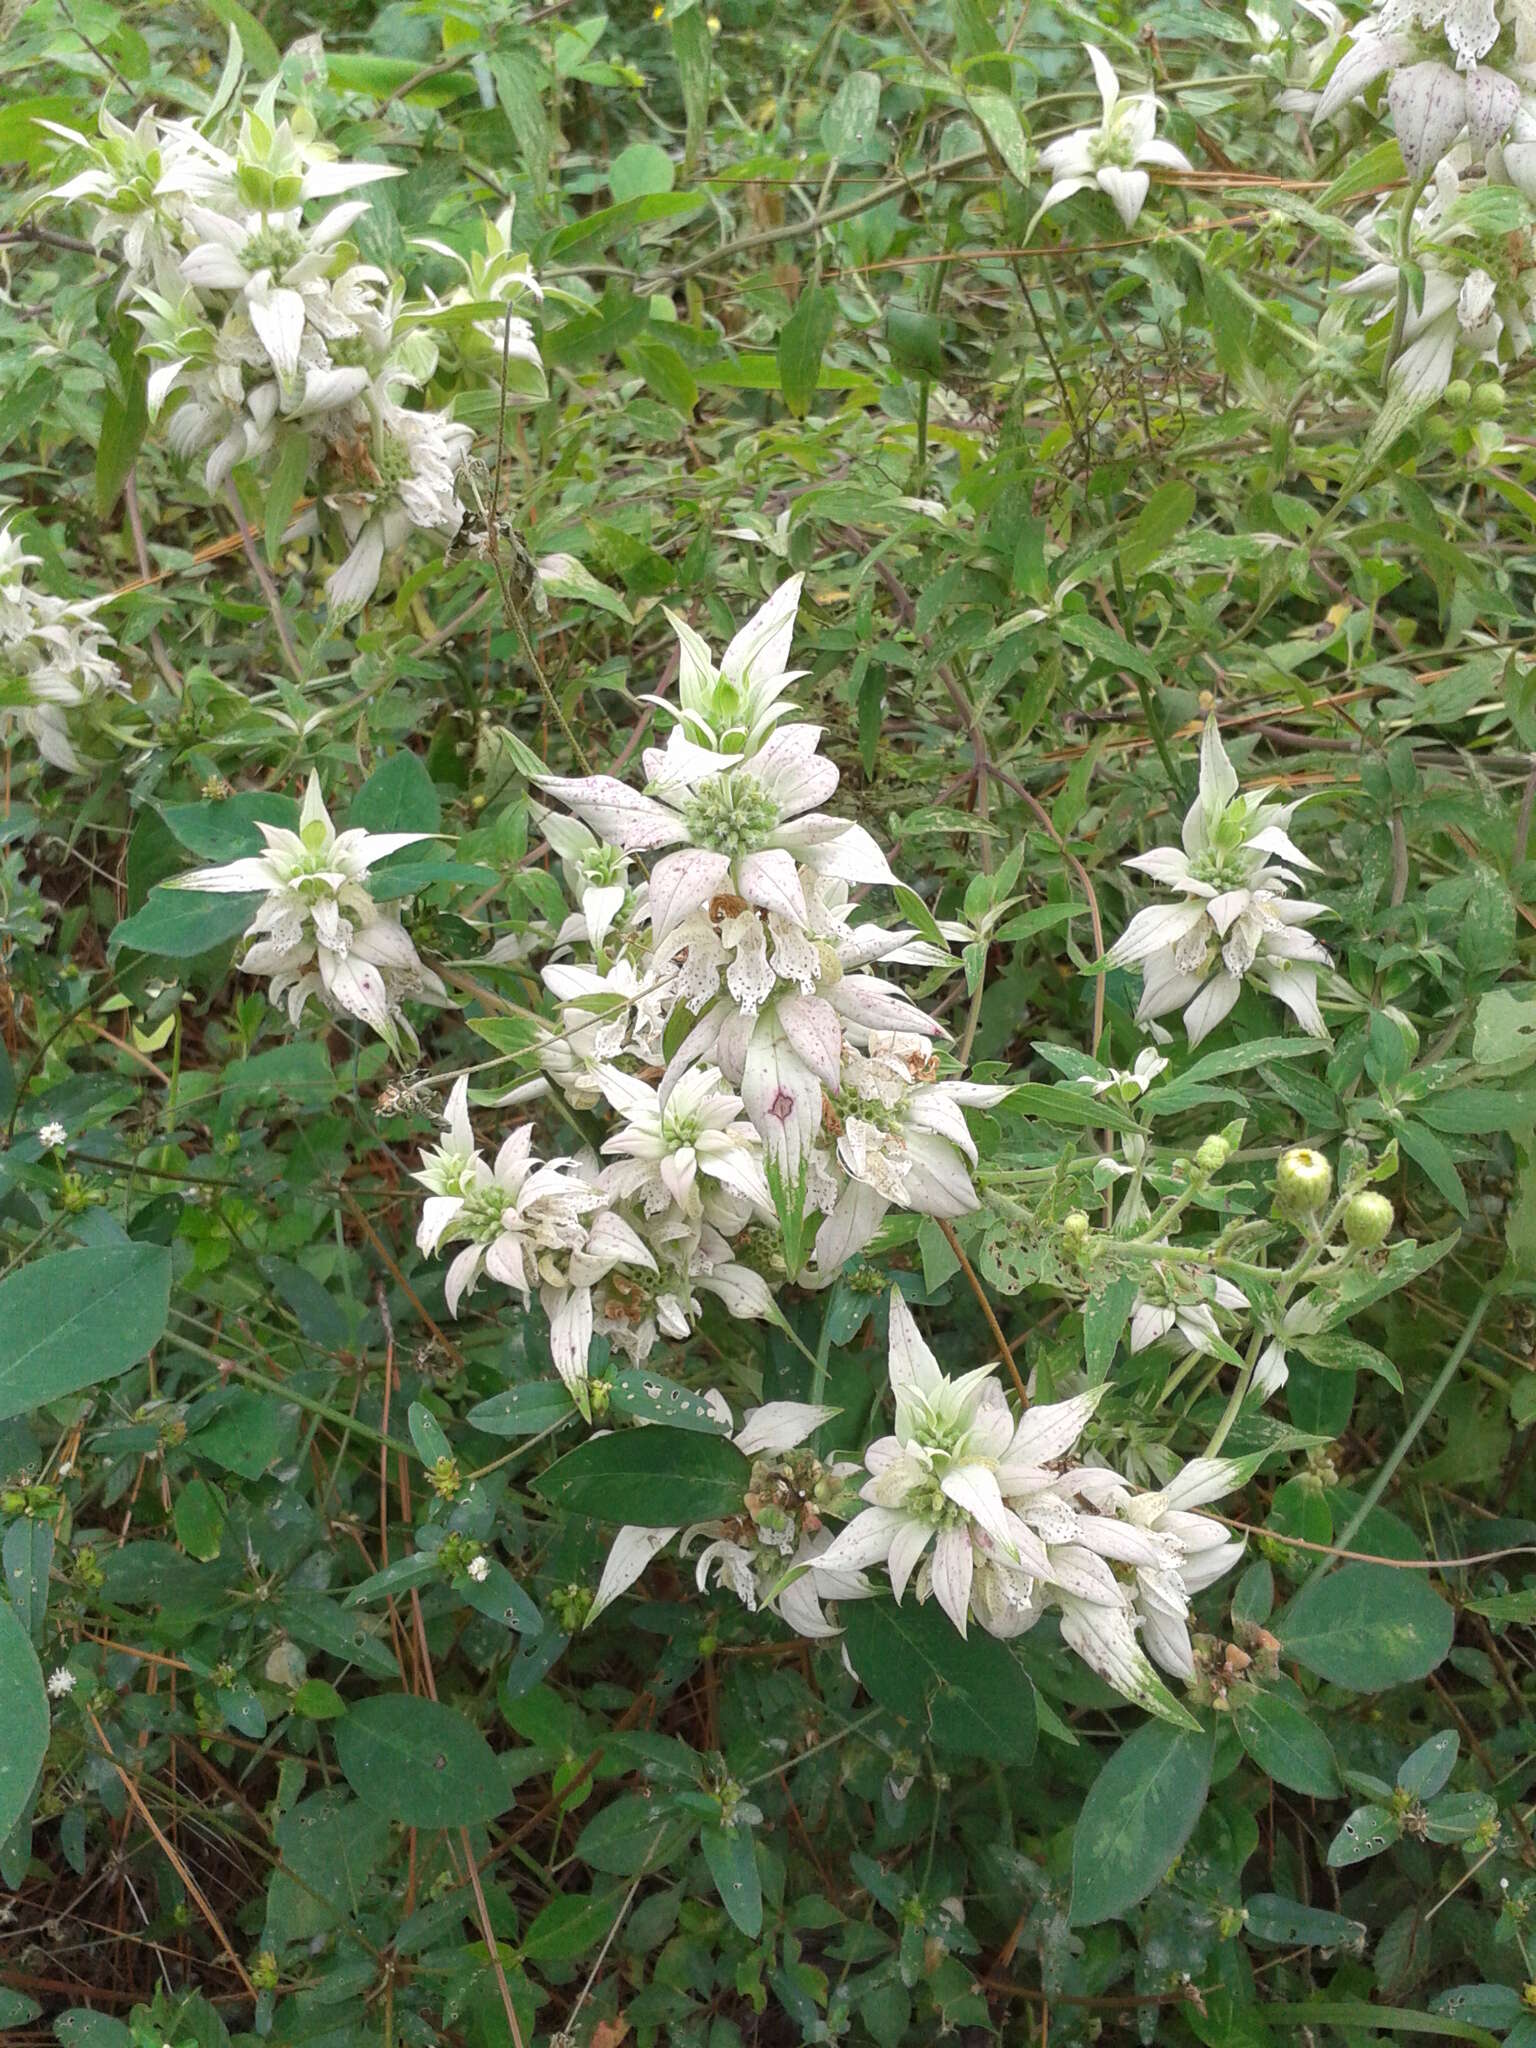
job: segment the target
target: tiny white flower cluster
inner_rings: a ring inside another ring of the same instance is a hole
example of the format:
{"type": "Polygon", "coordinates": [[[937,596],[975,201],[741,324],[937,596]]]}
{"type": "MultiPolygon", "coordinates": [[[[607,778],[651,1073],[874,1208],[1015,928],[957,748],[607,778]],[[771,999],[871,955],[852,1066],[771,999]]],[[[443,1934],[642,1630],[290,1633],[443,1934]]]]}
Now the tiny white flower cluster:
{"type": "Polygon", "coordinates": [[[451,1310],[483,1273],[545,1303],[558,1369],[581,1401],[594,1330],[641,1363],[659,1336],[686,1337],[701,1293],[717,1295],[735,1316],[776,1316],[767,1280],[735,1255],[745,1235],[778,1221],[787,1262],[804,1284],[828,1284],[871,1240],[892,1207],[948,1219],[974,1212],[977,1150],[964,1109],[995,1105],[1007,1091],[944,1074],[934,1046],[943,1029],[895,986],[864,970],[879,960],[932,966],[950,957],[911,929],[856,920],[850,887],[896,882],[881,850],[864,827],[819,809],[838,786],[838,769],[819,753],[820,729],[794,721],[787,662],[802,582],[797,576],[780,587],[717,659],[693,628],[673,618],[682,649],[676,722],[665,746],[646,750],[644,791],[605,775],[538,778],[568,809],[542,818],[577,909],[559,927],[542,978],[559,1015],[535,1048],[545,1078],[582,1111],[605,1105],[621,1120],[595,1156],[538,1163],[526,1130],[514,1131],[490,1165],[476,1151],[462,1083],[449,1104],[446,1140],[419,1175],[431,1194],[420,1230],[423,1249],[461,1241],[447,1283],[451,1310]]]}
{"type": "MultiPolygon", "coordinates": [[[[867,1504],[833,1537],[822,1519],[849,1515],[845,1488],[859,1467],[820,1461],[797,1447],[836,1410],[780,1402],[754,1412],[732,1441],[755,1461],[741,1516],[684,1533],[683,1550],[704,1535],[696,1572],[701,1590],[713,1577],[752,1611],[766,1606],[807,1637],[833,1634],[821,1602],[869,1595],[868,1570],[883,1567],[896,1598],[934,1599],[963,1636],[972,1621],[1001,1639],[1017,1637],[1054,1609],[1067,1645],[1120,1694],[1171,1720],[1188,1719],[1152,1666],[1187,1681],[1196,1675],[1189,1623],[1190,1598],[1234,1566],[1243,1548],[1217,1520],[1193,1511],[1239,1486],[1247,1469],[1238,1460],[1197,1459],[1159,1492],[1139,1492],[1112,1471],[1069,1458],[1104,1389],[1031,1408],[1016,1422],[990,1363],[952,1380],[941,1371],[898,1290],[890,1296],[889,1380],[895,1400],[895,1432],[868,1446],[860,1498],[867,1504]]],[[[631,1585],[678,1529],[632,1525],[619,1532],[591,1610],[594,1617],[631,1585]]]]}
{"type": "Polygon", "coordinates": [[[1213,717],[1203,731],[1198,793],[1184,819],[1181,848],[1158,848],[1127,861],[1179,895],[1180,901],[1139,911],[1106,957],[1107,967],[1140,967],[1144,981],[1136,1019],[1146,1024],[1180,1008],[1190,1044],[1196,1045],[1230,1013],[1246,980],[1258,981],[1315,1037],[1328,1035],[1317,1001],[1317,970],[1330,964],[1329,954],[1304,927],[1327,911],[1323,904],[1288,897],[1298,868],[1316,869],[1291,840],[1286,829],[1295,806],[1270,803],[1264,790],[1242,794],[1213,717]]]}
{"type": "Polygon", "coordinates": [[[441,1007],[452,1001],[441,979],[422,962],[394,903],[377,903],[366,886],[370,868],[389,854],[434,835],[418,832],[376,834],[356,829],[337,833],[324,803],[317,776],[311,774],[296,831],[260,822],[265,852],[175,877],[165,886],[214,893],[265,893],[244,936],[251,941],[240,964],[246,973],[268,977],[271,1000],[285,1003],[291,1023],[297,1024],[311,996],[333,1015],[356,1017],[378,1033],[397,1056],[418,1046],[416,1035],[401,1006],[405,998],[441,1007]]]}
{"type": "Polygon", "coordinates": [[[0,737],[17,728],[33,741],[46,763],[73,772],[82,767],[76,741],[83,743],[92,705],[104,697],[127,694],[129,686],[109,651],[112,642],[93,616],[105,600],[60,600],[29,585],[25,572],[38,564],[7,525],[0,523],[0,737]]]}
{"type": "Polygon", "coordinates": [[[349,550],[327,585],[333,615],[345,619],[366,603],[379,581],[385,557],[417,530],[451,540],[464,519],[454,482],[473,435],[444,410],[412,409],[401,398],[438,375],[445,347],[456,351],[456,368],[502,381],[514,399],[545,395],[537,342],[522,310],[541,296],[524,258],[512,249],[510,209],[488,228],[484,252],[468,259],[435,243],[425,245],[461,266],[465,280],[449,297],[406,302],[400,283],[360,257],[348,234],[368,211],[368,200],[351,198],[312,219],[307,208],[400,174],[387,164],[341,162],[301,106],[279,120],[274,80],[223,141],[218,117],[206,126],[147,113],[130,129],[103,109],[96,139],[44,122],[89,162],[50,196],[91,207],[93,240],[118,247],[125,269],[121,298],[142,331],[141,348],[154,364],[146,383],[150,418],[166,415],[167,438],[178,455],[202,455],[205,485],[218,491],[241,463],[283,480],[292,501],[307,487],[334,514],[349,550]]]}

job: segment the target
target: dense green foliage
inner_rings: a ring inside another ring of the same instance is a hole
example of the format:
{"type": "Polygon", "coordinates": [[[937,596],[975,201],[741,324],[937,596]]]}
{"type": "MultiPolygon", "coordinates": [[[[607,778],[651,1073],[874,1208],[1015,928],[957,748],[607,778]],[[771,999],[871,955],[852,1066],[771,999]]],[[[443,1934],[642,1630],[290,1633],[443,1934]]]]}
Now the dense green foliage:
{"type": "MultiPolygon", "coordinates": [[[[1426,185],[1408,101],[1379,87],[1318,126],[1278,103],[1333,45],[1310,8],[960,0],[692,0],[605,15],[556,6],[0,3],[0,516],[77,638],[109,633],[122,684],[43,717],[25,663],[0,668],[0,2031],[71,2048],[224,2048],[239,2043],[915,2048],[925,2042],[1536,2041],[1536,1478],[1536,1001],[1530,991],[1536,778],[1536,440],[1525,333],[1449,326],[1435,377],[1414,337],[1436,277],[1412,224],[1426,185]],[[812,1285],[807,1218],[783,1192],[738,1248],[778,1320],[711,1296],[640,1365],[600,1332],[573,1382],[538,1287],[448,1294],[413,1177],[463,1073],[488,1154],[521,1117],[562,1158],[601,1133],[579,1096],[501,1107],[561,1015],[537,972],[578,899],[530,777],[629,774],[678,693],[677,613],[717,649],[792,574],[803,574],[794,694],[903,889],[870,892],[953,960],[900,974],[1002,1101],[973,1109],[975,1210],[904,1210],[812,1285]],[[1192,1675],[1106,1680],[1062,1603],[1023,1633],[954,1628],[937,1598],[842,1600],[839,1638],[808,1640],[671,1549],[593,1617],[617,1523],[757,1533],[762,1460],[728,1441],[716,1403],[826,1402],[805,1529],[857,1511],[828,1473],[889,1429],[893,1282],[950,1374],[1004,1357],[1039,1405],[1083,1396],[1079,1455],[1150,1490],[1223,1450],[1237,1568],[1194,1596],[1192,1675]],[[232,125],[263,93],[296,135],[403,174],[359,189],[343,257],[388,277],[396,325],[369,371],[406,413],[374,447],[316,429],[287,370],[274,426],[204,467],[239,408],[182,446],[194,400],[152,376],[211,373],[195,310],[150,304],[167,277],[104,231],[83,187],[99,110],[232,125]],[[1159,886],[1124,861],[1168,845],[1213,784],[1212,717],[1243,788],[1285,805],[1319,915],[1321,1023],[1250,975],[1196,1046],[1172,1009],[1149,1067],[1136,970],[1104,958],[1159,886]],[[262,852],[258,826],[294,827],[312,774],[338,826],[422,838],[355,884],[360,919],[407,920],[404,1006],[363,992],[292,1018],[241,950],[266,883],[226,895],[163,885],[262,852]],[[1100,119],[1084,39],[1161,102],[1150,192],[1128,226],[1108,184],[1056,197],[1040,151],[1100,119]],[[381,511],[421,418],[445,437],[434,518],[381,511]],[[1372,234],[1401,262],[1382,305],[1340,291],[1373,260],[1372,234]]],[[[1536,215],[1510,174],[1446,201],[1507,302],[1528,288],[1536,215]]]]}

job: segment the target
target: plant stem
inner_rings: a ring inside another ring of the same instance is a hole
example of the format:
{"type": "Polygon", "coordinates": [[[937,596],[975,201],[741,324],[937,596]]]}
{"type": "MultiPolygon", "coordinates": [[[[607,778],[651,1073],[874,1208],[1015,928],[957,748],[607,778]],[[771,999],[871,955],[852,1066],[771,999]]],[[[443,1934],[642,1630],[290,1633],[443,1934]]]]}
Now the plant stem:
{"type": "MultiPolygon", "coordinates": [[[[1383,1494],[1464,1360],[1502,1283],[1496,1281],[1488,1286],[1480,1296],[1456,1344],[1405,1430],[1337,1539],[1338,1549],[1347,1547],[1383,1494]]],[[[1308,1586],[1326,1573],[1335,1560],[1330,1557],[1323,1559],[1306,1580],[1308,1586]]]]}

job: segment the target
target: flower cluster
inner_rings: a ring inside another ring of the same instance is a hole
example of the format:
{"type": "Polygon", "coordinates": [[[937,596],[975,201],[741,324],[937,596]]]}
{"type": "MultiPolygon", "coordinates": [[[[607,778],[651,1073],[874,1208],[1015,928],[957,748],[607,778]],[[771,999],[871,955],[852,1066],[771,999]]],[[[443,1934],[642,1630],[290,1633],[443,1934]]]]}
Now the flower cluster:
{"type": "Polygon", "coordinates": [[[296,1024],[311,996],[334,1015],[356,1017],[378,1033],[398,1056],[419,1043],[401,1005],[406,998],[440,1007],[451,1000],[440,978],[422,962],[395,905],[377,902],[366,887],[370,868],[388,855],[433,835],[417,832],[376,834],[356,829],[336,833],[315,776],[311,775],[296,831],[265,823],[256,826],[266,843],[264,852],[176,877],[166,886],[215,893],[264,893],[244,937],[250,942],[241,962],[244,972],[268,978],[272,1001],[285,1002],[290,1021],[296,1024]]]}
{"type": "MultiPolygon", "coordinates": [[[[839,1411],[816,1404],[780,1401],[752,1410],[730,1440],[753,1464],[740,1515],[680,1531],[677,1526],[626,1525],[615,1539],[588,1616],[588,1624],[635,1583],[655,1556],[680,1532],[685,1556],[701,1538],[695,1578],[701,1592],[714,1582],[735,1595],[749,1612],[773,1611],[801,1636],[823,1640],[839,1633],[824,1611],[822,1601],[867,1597],[874,1590],[861,1571],[827,1563],[834,1539],[821,1518],[836,1505],[857,1465],[824,1462],[803,1447],[807,1438],[839,1411]]],[[[713,1397],[727,1429],[731,1420],[725,1403],[713,1397]]]]}
{"type": "Polygon", "coordinates": [[[1388,78],[1387,97],[1403,158],[1412,177],[1422,180],[1463,136],[1479,159],[1511,130],[1531,81],[1529,67],[1536,52],[1536,21],[1526,0],[1377,0],[1373,12],[1348,40],[1316,102],[1314,122],[1332,118],[1383,76],[1388,78]]]}
{"type": "Polygon", "coordinates": [[[1320,903],[1289,898],[1297,870],[1316,867],[1292,842],[1286,829],[1295,806],[1270,803],[1265,791],[1242,793],[1213,718],[1207,722],[1202,741],[1198,792],[1184,819],[1181,848],[1156,848],[1127,862],[1178,894],[1179,901],[1139,912],[1105,958],[1107,966],[1140,967],[1144,981],[1136,1019],[1146,1024],[1180,1008],[1190,1044],[1196,1045],[1229,1014],[1248,979],[1263,985],[1315,1036],[1328,1036],[1317,1001],[1317,970],[1330,964],[1328,953],[1304,927],[1326,911],[1320,903]]]}
{"type": "Polygon", "coordinates": [[[1219,1523],[1190,1512],[1239,1484],[1241,1467],[1227,1460],[1196,1461],[1160,1493],[1138,1494],[1111,1470],[1071,1462],[1069,1457],[1098,1403],[1103,1387],[1030,1409],[1016,1422],[990,1363],[952,1380],[941,1371],[898,1291],[890,1303],[889,1379],[895,1400],[895,1432],[868,1447],[862,1509],[821,1557],[824,1570],[849,1570],[884,1565],[898,1600],[911,1584],[920,1601],[932,1595],[962,1634],[972,1618],[991,1634],[1012,1638],[1032,1627],[1048,1608],[1059,1612],[1063,1640],[1115,1689],[1157,1713],[1181,1716],[1137,1640],[1142,1627],[1153,1659],[1173,1676],[1195,1674],[1187,1621],[1190,1597],[1234,1565],[1242,1548],[1219,1523]]]}
{"type": "MultiPolygon", "coordinates": [[[[1196,1674],[1188,1622],[1190,1598],[1234,1566],[1243,1548],[1217,1520],[1193,1512],[1241,1483],[1244,1467],[1224,1458],[1194,1461],[1160,1492],[1138,1492],[1111,1470],[1070,1460],[1104,1388],[1031,1408],[1016,1422],[990,1363],[954,1379],[942,1373],[898,1290],[890,1298],[889,1380],[895,1403],[894,1433],[869,1445],[857,1513],[845,1493],[859,1467],[822,1461],[797,1447],[836,1411],[780,1402],[756,1412],[732,1441],[755,1460],[741,1516],[684,1533],[683,1550],[704,1535],[697,1571],[701,1589],[713,1577],[751,1610],[769,1606],[803,1635],[833,1634],[821,1602],[868,1595],[870,1568],[884,1568],[895,1596],[935,1600],[963,1636],[972,1620],[996,1637],[1015,1638],[1054,1609],[1067,1645],[1122,1695],[1171,1720],[1187,1718],[1152,1665],[1186,1681],[1196,1674]],[[839,1533],[830,1537],[823,1520],[851,1515],[839,1533]]],[[[615,1540],[592,1610],[594,1616],[630,1587],[678,1529],[632,1525],[615,1540]]]]}
{"type": "Polygon", "coordinates": [[[513,398],[544,395],[538,348],[522,310],[540,296],[525,260],[511,248],[509,212],[488,229],[484,252],[468,258],[429,244],[465,272],[452,294],[407,303],[400,282],[361,258],[351,234],[370,209],[367,199],[341,197],[399,174],[387,164],[341,162],[301,106],[279,120],[274,81],[227,135],[217,117],[204,125],[146,114],[130,129],[103,109],[95,139],[46,122],[87,164],[55,188],[52,198],[90,208],[92,240],[118,250],[124,267],[121,297],[142,332],[150,417],[164,416],[169,443],[181,457],[202,456],[206,487],[219,491],[239,465],[252,464],[294,504],[306,488],[335,518],[348,551],[326,586],[334,615],[349,617],[373,594],[387,556],[417,530],[451,540],[464,519],[454,480],[473,436],[445,410],[413,409],[403,400],[437,376],[446,348],[456,352],[455,367],[503,380],[513,398]]]}
{"type": "MultiPolygon", "coordinates": [[[[1378,299],[1381,316],[1396,319],[1396,305],[1405,302],[1389,375],[1407,398],[1423,403],[1439,398],[1450,382],[1458,351],[1497,370],[1501,344],[1507,341],[1518,357],[1527,354],[1536,313],[1536,242],[1529,201],[1536,196],[1536,140],[1529,143],[1528,192],[1513,184],[1476,180],[1463,188],[1459,151],[1439,162],[1409,224],[1407,256],[1397,254],[1387,233],[1391,216],[1379,212],[1359,240],[1368,267],[1341,287],[1344,294],[1378,299]]],[[[1513,144],[1502,153],[1506,167],[1517,152],[1513,144]]],[[[1532,137],[1536,138],[1536,106],[1529,116],[1532,137]]]]}
{"type": "Polygon", "coordinates": [[[1429,404],[1447,390],[1458,351],[1497,367],[1501,350],[1524,356],[1536,307],[1536,248],[1530,206],[1536,198],[1536,18],[1526,0],[1377,0],[1373,12],[1346,37],[1333,28],[1337,49],[1319,92],[1283,95],[1281,105],[1311,109],[1313,122],[1335,118],[1385,76],[1385,100],[1410,181],[1408,194],[1384,199],[1357,239],[1366,269],[1342,287],[1345,293],[1383,299],[1388,374],[1397,393],[1412,405],[1429,404]]]}
{"type": "MultiPolygon", "coordinates": [[[[881,961],[933,966],[950,956],[906,926],[887,927],[858,915],[851,890],[895,883],[884,854],[864,826],[821,809],[837,788],[838,769],[819,752],[820,729],[795,720],[787,662],[802,580],[784,583],[717,657],[681,619],[679,695],[667,744],[646,750],[644,789],[605,775],[536,778],[545,796],[564,805],[540,816],[574,909],[553,923],[540,973],[555,1013],[531,1027],[538,1077],[581,1112],[606,1111],[616,1120],[595,1150],[537,1165],[526,1129],[514,1132],[489,1165],[476,1152],[462,1083],[449,1106],[447,1143],[426,1157],[420,1177],[431,1192],[420,1240],[425,1250],[459,1242],[447,1283],[451,1311],[481,1274],[545,1302],[559,1371],[583,1406],[593,1334],[642,1364],[659,1337],[686,1338],[705,1295],[717,1297],[735,1317],[778,1318],[766,1271],[824,1286],[869,1244],[892,1208],[949,1219],[975,1211],[977,1146],[964,1112],[997,1104],[1007,1090],[945,1072],[935,1045],[943,1029],[896,986],[865,970],[881,961]]],[[[521,938],[491,960],[521,965],[531,951],[521,938]]]]}
{"type": "Polygon", "coordinates": [[[93,705],[106,696],[126,694],[129,687],[110,651],[112,642],[93,616],[105,600],[62,600],[30,587],[25,572],[38,564],[7,525],[0,524],[0,736],[17,728],[31,739],[47,763],[74,772],[82,766],[77,746],[84,743],[93,705]]]}

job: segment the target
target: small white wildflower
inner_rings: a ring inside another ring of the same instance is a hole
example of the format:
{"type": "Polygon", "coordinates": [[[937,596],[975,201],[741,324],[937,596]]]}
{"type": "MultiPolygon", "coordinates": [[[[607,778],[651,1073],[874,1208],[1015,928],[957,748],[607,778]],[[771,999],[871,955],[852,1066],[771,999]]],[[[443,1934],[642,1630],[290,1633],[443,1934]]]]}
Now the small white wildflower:
{"type": "Polygon", "coordinates": [[[1158,847],[1127,862],[1183,899],[1139,911],[1106,957],[1108,967],[1140,967],[1144,982],[1136,1020],[1146,1024],[1180,1007],[1191,1046],[1197,1044],[1228,1015],[1246,979],[1260,982],[1316,1037],[1328,1036],[1317,1001],[1318,968],[1331,965],[1329,953],[1302,927],[1327,911],[1321,903],[1288,900],[1286,891],[1297,879],[1294,869],[1316,866],[1289,839],[1287,828],[1295,804],[1270,804],[1265,790],[1243,794],[1213,718],[1208,721],[1202,740],[1198,793],[1183,822],[1182,848],[1158,847]]]}
{"type": "Polygon", "coordinates": [[[477,1584],[483,1583],[488,1579],[490,1572],[490,1562],[484,1554],[477,1554],[469,1562],[466,1568],[468,1577],[477,1584]]]}
{"type": "Polygon", "coordinates": [[[1041,153],[1040,164],[1054,179],[1041,208],[1043,212],[1082,190],[1097,187],[1110,198],[1126,227],[1133,226],[1146,200],[1150,181],[1145,164],[1190,171],[1190,161],[1177,147],[1154,136],[1159,103],[1151,93],[1122,100],[1119,79],[1103,53],[1092,44],[1084,44],[1100,91],[1103,112],[1099,128],[1078,130],[1049,144],[1041,153]]]}
{"type": "Polygon", "coordinates": [[[45,1684],[49,1697],[56,1700],[68,1697],[75,1689],[78,1681],[76,1676],[67,1666],[59,1666],[51,1672],[45,1684]]]}
{"type": "Polygon", "coordinates": [[[64,1125],[57,1121],[50,1121],[39,1128],[38,1141],[47,1149],[62,1149],[67,1142],[68,1134],[64,1125]]]}
{"type": "Polygon", "coordinates": [[[245,935],[250,943],[241,964],[244,972],[269,978],[270,999],[284,1002],[295,1027],[311,996],[333,1015],[353,1015],[374,1030],[399,1057],[402,1047],[415,1051],[419,1044],[401,1006],[405,997],[441,1008],[451,1001],[443,982],[420,959],[395,906],[376,902],[366,886],[369,868],[398,850],[436,836],[425,832],[371,833],[356,828],[337,833],[324,803],[317,775],[310,775],[297,832],[260,822],[265,851],[173,878],[166,886],[213,893],[266,892],[245,935]]]}

